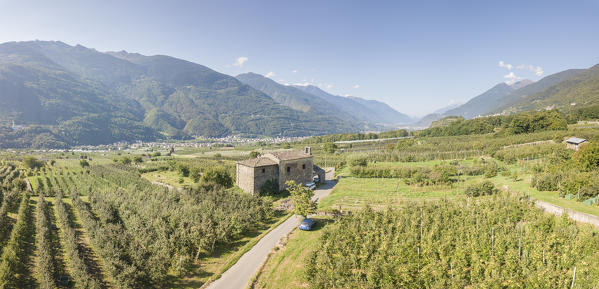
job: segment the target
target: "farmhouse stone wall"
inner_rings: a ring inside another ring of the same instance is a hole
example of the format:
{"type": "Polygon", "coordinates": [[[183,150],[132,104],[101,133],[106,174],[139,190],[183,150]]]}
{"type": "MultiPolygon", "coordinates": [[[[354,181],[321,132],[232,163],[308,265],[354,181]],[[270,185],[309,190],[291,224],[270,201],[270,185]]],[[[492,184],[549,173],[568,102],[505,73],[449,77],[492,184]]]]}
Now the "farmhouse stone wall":
{"type": "Polygon", "coordinates": [[[236,167],[236,185],[242,189],[242,190],[250,193],[255,194],[254,185],[254,168],[239,164],[237,164],[236,167]]]}
{"type": "Polygon", "coordinates": [[[263,186],[267,181],[272,180],[278,181],[279,170],[277,165],[272,165],[270,166],[258,167],[254,168],[253,182],[254,184],[252,194],[259,194],[263,186]]]}
{"type": "Polygon", "coordinates": [[[309,183],[313,181],[313,162],[312,158],[303,158],[305,159],[289,160],[284,160],[280,161],[279,166],[279,181],[280,191],[286,188],[285,182],[292,180],[298,183],[305,184],[309,183]]]}

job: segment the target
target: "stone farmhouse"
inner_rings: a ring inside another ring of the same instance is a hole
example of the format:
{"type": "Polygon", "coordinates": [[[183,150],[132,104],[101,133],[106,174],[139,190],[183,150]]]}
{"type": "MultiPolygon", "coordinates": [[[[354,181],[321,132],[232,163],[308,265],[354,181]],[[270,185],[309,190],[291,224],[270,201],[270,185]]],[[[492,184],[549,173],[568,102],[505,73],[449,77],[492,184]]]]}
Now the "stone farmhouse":
{"type": "Polygon", "coordinates": [[[305,185],[314,181],[314,175],[318,175],[321,181],[324,181],[324,171],[318,167],[313,165],[313,157],[310,147],[306,147],[303,151],[286,151],[267,153],[257,158],[238,162],[236,165],[236,185],[245,191],[254,194],[260,194],[265,183],[270,180],[277,182],[280,190],[286,189],[285,182],[292,180],[305,185]]]}

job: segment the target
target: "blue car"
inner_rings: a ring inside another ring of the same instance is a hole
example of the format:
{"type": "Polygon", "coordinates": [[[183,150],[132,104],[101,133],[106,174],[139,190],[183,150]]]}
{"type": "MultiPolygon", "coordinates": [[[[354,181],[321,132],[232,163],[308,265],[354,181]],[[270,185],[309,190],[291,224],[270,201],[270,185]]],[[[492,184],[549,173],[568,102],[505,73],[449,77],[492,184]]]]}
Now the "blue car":
{"type": "Polygon", "coordinates": [[[299,229],[307,231],[311,230],[316,222],[315,220],[309,218],[305,218],[301,223],[299,227],[299,229]]]}

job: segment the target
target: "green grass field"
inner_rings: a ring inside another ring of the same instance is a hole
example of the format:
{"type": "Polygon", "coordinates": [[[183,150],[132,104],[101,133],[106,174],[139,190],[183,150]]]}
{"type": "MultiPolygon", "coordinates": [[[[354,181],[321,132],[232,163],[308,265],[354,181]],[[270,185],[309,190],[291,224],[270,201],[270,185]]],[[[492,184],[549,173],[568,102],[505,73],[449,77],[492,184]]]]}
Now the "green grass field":
{"type": "MultiPolygon", "coordinates": [[[[376,208],[396,205],[404,201],[412,201],[420,199],[427,200],[432,200],[444,198],[449,198],[463,194],[464,190],[468,185],[485,180],[490,180],[500,189],[507,189],[529,195],[534,198],[554,204],[569,209],[599,216],[599,207],[586,205],[581,202],[560,198],[558,192],[546,192],[540,191],[530,186],[531,174],[525,173],[518,165],[503,165],[510,171],[518,171],[519,178],[516,182],[512,178],[499,175],[488,179],[482,176],[462,177],[460,182],[445,186],[424,186],[406,185],[401,178],[361,178],[351,177],[347,167],[337,172],[341,179],[329,197],[322,200],[318,207],[321,210],[325,211],[333,209],[352,210],[359,209],[366,205],[376,208]]],[[[402,163],[382,162],[371,165],[384,167],[417,166],[433,166],[441,163],[441,161],[430,161],[426,162],[416,162],[402,163]]],[[[473,163],[471,161],[460,161],[461,164],[473,163]]]]}
{"type": "Polygon", "coordinates": [[[193,180],[188,177],[181,177],[177,171],[156,171],[142,174],[142,176],[148,180],[153,183],[159,183],[166,184],[171,186],[180,188],[186,186],[190,186],[194,184],[193,180]],[[180,182],[181,179],[184,182],[180,182]]]}

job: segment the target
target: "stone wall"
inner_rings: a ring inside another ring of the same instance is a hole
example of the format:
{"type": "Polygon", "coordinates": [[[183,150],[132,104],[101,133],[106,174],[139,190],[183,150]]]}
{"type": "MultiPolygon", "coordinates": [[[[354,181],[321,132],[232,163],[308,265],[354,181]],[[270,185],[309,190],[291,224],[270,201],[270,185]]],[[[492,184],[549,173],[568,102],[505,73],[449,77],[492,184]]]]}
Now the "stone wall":
{"type": "Polygon", "coordinates": [[[265,182],[272,180],[277,181],[279,177],[279,172],[278,165],[273,165],[269,166],[258,167],[254,168],[253,177],[254,186],[253,187],[253,193],[261,193],[261,189],[265,182]]]}
{"type": "Polygon", "coordinates": [[[279,182],[280,190],[286,189],[285,182],[292,180],[298,183],[305,184],[309,183],[313,181],[313,161],[311,157],[301,159],[280,161],[279,166],[279,182]]]}
{"type": "Polygon", "coordinates": [[[251,167],[239,164],[237,164],[236,169],[236,185],[246,192],[253,194],[259,194],[264,183],[269,180],[273,180],[277,181],[279,176],[279,170],[277,165],[264,166],[258,167],[251,167]]]}
{"type": "Polygon", "coordinates": [[[549,213],[553,214],[557,216],[561,216],[564,212],[567,213],[569,218],[577,222],[590,224],[599,227],[599,217],[592,215],[580,212],[574,211],[555,205],[542,201],[536,200],[535,205],[540,208],[549,213]]]}
{"type": "Polygon", "coordinates": [[[245,166],[237,163],[236,168],[236,185],[242,189],[242,190],[253,194],[255,193],[254,186],[254,168],[252,167],[245,166]]]}

